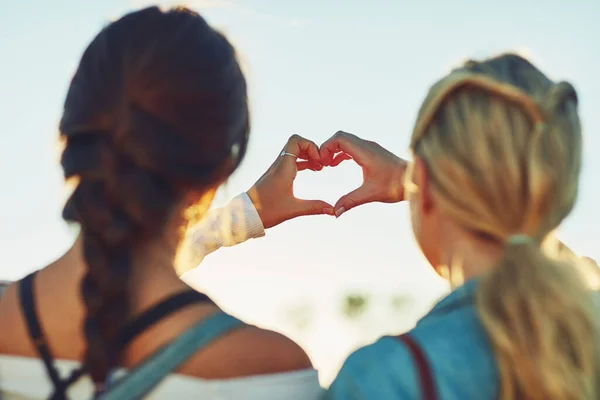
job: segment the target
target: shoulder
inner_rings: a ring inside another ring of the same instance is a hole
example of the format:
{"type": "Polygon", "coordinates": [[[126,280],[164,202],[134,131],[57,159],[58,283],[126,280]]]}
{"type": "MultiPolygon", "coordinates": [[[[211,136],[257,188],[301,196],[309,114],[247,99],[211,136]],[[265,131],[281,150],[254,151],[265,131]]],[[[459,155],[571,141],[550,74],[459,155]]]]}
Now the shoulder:
{"type": "Polygon", "coordinates": [[[495,357],[487,335],[479,319],[475,308],[473,305],[459,308],[442,315],[425,317],[409,334],[422,350],[431,370],[437,389],[449,398],[491,398],[496,391],[498,381],[495,357]],[[489,397],[484,393],[490,393],[489,397]]]}
{"type": "Polygon", "coordinates": [[[238,342],[240,347],[244,348],[251,353],[253,359],[258,362],[259,369],[253,368],[255,373],[268,373],[287,372],[308,369],[312,369],[312,364],[310,359],[302,347],[289,338],[279,333],[252,326],[249,326],[242,329],[239,333],[240,337],[238,342]]]}
{"type": "MultiPolygon", "coordinates": [[[[238,377],[274,374],[289,372],[312,370],[312,364],[305,351],[297,344],[290,339],[278,333],[252,326],[244,326],[217,339],[209,346],[193,357],[188,365],[184,366],[185,373],[209,379],[225,379],[238,377]]],[[[315,385],[319,384],[315,373],[315,385]]]]}
{"type": "Polygon", "coordinates": [[[6,288],[10,286],[12,282],[11,281],[1,280],[0,281],[0,297],[1,297],[3,292],[4,292],[6,288]]]}
{"type": "MultiPolygon", "coordinates": [[[[423,353],[434,380],[438,393],[443,393],[446,398],[478,398],[477,394],[473,397],[471,390],[495,391],[497,379],[493,353],[473,307],[465,307],[441,316],[427,316],[412,330],[408,333],[423,353]]],[[[373,344],[359,349],[347,359],[331,387],[329,395],[331,399],[347,399],[393,398],[404,399],[420,398],[421,392],[420,382],[414,357],[405,344],[395,337],[384,337],[373,344]],[[351,393],[361,393],[353,398],[351,393]]]]}
{"type": "Polygon", "coordinates": [[[371,345],[358,349],[347,358],[328,392],[329,399],[358,399],[387,398],[408,399],[419,398],[418,388],[416,384],[418,382],[410,352],[394,337],[383,337],[371,345]]]}
{"type": "Polygon", "coordinates": [[[18,283],[15,282],[5,287],[0,298],[0,326],[7,326],[11,329],[4,329],[0,338],[0,354],[19,354],[26,355],[33,354],[34,350],[27,331],[18,298],[18,283]]]}

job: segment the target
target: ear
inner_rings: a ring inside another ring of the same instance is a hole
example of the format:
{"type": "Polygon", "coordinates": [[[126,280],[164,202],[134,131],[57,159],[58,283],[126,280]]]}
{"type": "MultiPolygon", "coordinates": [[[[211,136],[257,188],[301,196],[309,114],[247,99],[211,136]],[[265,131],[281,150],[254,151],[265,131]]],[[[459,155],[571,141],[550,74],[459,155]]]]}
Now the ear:
{"type": "Polygon", "coordinates": [[[426,165],[422,159],[415,156],[413,170],[413,176],[412,178],[413,182],[418,189],[419,196],[418,197],[418,205],[421,212],[424,215],[430,214],[434,210],[435,206],[431,190],[431,186],[428,171],[426,165]]]}

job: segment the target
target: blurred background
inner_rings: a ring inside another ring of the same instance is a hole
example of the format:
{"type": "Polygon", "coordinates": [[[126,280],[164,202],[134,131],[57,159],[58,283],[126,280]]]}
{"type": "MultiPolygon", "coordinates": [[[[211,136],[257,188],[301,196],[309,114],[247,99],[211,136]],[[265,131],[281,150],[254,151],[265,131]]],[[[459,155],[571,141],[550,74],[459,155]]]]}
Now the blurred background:
{"type": "MultiPolygon", "coordinates": [[[[569,79],[578,89],[585,132],[585,156],[580,197],[576,210],[558,234],[576,252],[599,259],[600,213],[595,212],[600,196],[597,181],[600,119],[600,54],[598,50],[600,3],[596,0],[507,0],[500,2],[473,0],[403,2],[396,0],[198,0],[180,3],[196,9],[231,38],[242,57],[250,85],[253,128],[248,156],[240,169],[220,192],[215,207],[250,187],[273,161],[290,134],[296,133],[320,143],[341,129],[378,142],[404,158],[417,110],[429,86],[454,65],[468,57],[483,57],[511,49],[529,56],[555,79],[569,79]]],[[[327,385],[345,357],[355,348],[386,334],[397,333],[408,329],[449,288],[429,270],[412,239],[406,206],[371,204],[344,214],[339,220],[328,217],[299,218],[269,231],[267,237],[213,253],[187,277],[193,285],[211,295],[222,307],[245,320],[289,335],[307,350],[327,385]]],[[[18,1],[0,0],[0,217],[0,279],[17,279],[53,260],[71,245],[74,233],[59,218],[65,196],[58,162],[57,127],[68,82],[86,45],[105,23],[129,10],[153,4],[171,5],[175,2],[136,0],[38,0],[18,1]]],[[[302,198],[319,198],[333,203],[342,194],[361,184],[361,169],[348,162],[337,168],[298,174],[295,193],[302,198]]]]}

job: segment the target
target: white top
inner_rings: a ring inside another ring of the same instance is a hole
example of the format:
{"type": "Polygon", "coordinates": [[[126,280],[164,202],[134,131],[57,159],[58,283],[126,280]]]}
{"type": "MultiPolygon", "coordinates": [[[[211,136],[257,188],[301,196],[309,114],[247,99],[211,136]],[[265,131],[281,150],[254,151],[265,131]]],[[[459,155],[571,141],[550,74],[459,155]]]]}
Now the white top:
{"type": "MultiPolygon", "coordinates": [[[[316,400],[322,398],[323,392],[318,383],[317,373],[314,369],[294,372],[222,380],[207,380],[174,374],[170,375],[145,398],[149,400],[184,400],[188,399],[227,400],[316,400]]],[[[38,359],[24,357],[0,356],[0,398],[4,400],[47,400],[54,389],[48,377],[45,368],[38,359]]],[[[89,400],[93,392],[93,384],[86,375],[68,389],[68,398],[75,400],[89,400]]],[[[55,364],[62,377],[68,377],[71,371],[79,366],[78,362],[58,359],[55,364]]],[[[122,376],[126,371],[118,371],[115,376],[122,376]]]]}
{"type": "MultiPolygon", "coordinates": [[[[294,372],[221,380],[206,380],[172,373],[145,398],[152,400],[161,399],[170,399],[251,400],[315,400],[323,398],[323,390],[319,385],[317,371],[311,369],[294,372]]],[[[264,236],[264,228],[257,212],[248,196],[244,193],[231,201],[226,207],[210,211],[202,221],[191,229],[184,244],[187,266],[177,272],[183,273],[199,264],[205,256],[223,246],[233,246],[249,239],[264,236]]],[[[8,356],[0,355],[0,399],[7,400],[46,400],[54,390],[48,377],[43,363],[36,358],[8,356]]],[[[83,399],[88,400],[93,392],[93,386],[91,381],[86,375],[70,387],[68,393],[70,399],[83,399]]],[[[65,379],[72,370],[80,366],[78,362],[66,360],[55,360],[55,365],[65,379]]],[[[126,374],[125,369],[116,372],[116,377],[126,374]]]]}

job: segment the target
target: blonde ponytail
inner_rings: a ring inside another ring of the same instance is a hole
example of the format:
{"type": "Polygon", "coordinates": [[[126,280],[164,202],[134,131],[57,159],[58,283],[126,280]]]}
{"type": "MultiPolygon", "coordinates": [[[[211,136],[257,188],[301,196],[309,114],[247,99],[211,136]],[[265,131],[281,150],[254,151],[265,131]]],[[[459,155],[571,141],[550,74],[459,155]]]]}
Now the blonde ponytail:
{"type": "Polygon", "coordinates": [[[573,267],[556,259],[551,259],[543,253],[533,240],[512,242],[508,241],[504,255],[496,269],[482,279],[476,294],[477,311],[488,334],[498,362],[501,387],[501,399],[555,400],[595,400],[600,398],[596,381],[598,361],[598,330],[595,304],[591,293],[573,267]]]}
{"type": "Polygon", "coordinates": [[[600,361],[598,313],[593,296],[581,274],[567,259],[552,258],[540,245],[573,209],[577,195],[582,152],[581,133],[575,88],[567,82],[554,83],[528,61],[518,55],[506,54],[481,62],[470,61],[433,86],[420,110],[411,141],[411,150],[426,166],[430,190],[441,213],[475,236],[504,247],[504,252],[496,268],[481,278],[476,294],[476,307],[497,358],[501,399],[554,400],[600,400],[598,384],[600,361]],[[527,235],[512,236],[517,231],[527,235]]]}

